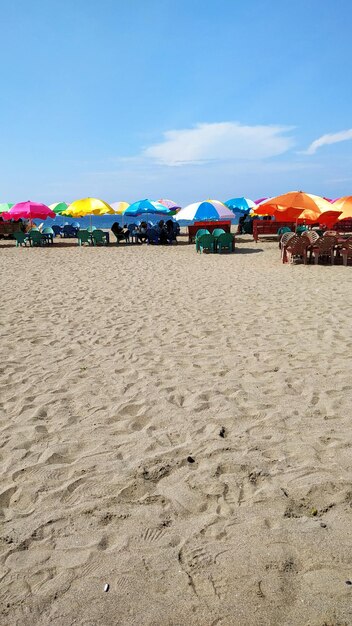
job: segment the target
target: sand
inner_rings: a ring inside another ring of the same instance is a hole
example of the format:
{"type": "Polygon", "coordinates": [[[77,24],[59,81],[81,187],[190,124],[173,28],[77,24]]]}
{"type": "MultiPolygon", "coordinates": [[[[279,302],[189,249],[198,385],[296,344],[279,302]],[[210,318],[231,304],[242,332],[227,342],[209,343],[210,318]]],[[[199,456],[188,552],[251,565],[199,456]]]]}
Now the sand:
{"type": "Polygon", "coordinates": [[[194,626],[263,626],[288,625],[331,626],[352,625],[352,548],[352,496],[351,267],[281,265],[277,242],[254,243],[246,236],[233,255],[197,255],[193,246],[114,246],[90,249],[57,241],[52,249],[15,249],[13,242],[0,242],[1,274],[1,301],[0,426],[1,624],[28,626],[194,626]]]}

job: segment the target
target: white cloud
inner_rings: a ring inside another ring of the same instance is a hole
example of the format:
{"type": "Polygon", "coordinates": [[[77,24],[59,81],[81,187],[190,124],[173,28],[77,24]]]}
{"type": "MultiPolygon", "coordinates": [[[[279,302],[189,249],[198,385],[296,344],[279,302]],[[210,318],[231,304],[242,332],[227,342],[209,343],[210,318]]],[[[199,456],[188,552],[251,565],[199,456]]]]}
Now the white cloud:
{"type": "Polygon", "coordinates": [[[322,136],[312,142],[308,148],[304,153],[308,155],[316,154],[315,153],[319,147],[332,144],[352,139],[352,128],[347,130],[342,131],[335,133],[329,133],[322,136]]]}
{"type": "Polygon", "coordinates": [[[143,156],[150,158],[161,164],[172,166],[187,164],[199,164],[210,161],[231,160],[256,160],[276,156],[289,150],[294,144],[294,139],[286,134],[294,128],[289,126],[267,125],[248,126],[235,122],[197,124],[194,128],[179,130],[171,130],[164,133],[164,141],[146,148],[143,152],[143,156]]]}

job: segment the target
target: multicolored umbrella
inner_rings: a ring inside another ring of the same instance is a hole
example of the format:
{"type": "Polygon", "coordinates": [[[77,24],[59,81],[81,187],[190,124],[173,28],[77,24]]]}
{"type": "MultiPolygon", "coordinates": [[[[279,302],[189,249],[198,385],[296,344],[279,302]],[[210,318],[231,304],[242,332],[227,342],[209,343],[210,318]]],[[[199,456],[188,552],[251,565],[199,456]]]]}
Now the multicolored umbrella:
{"type": "Polygon", "coordinates": [[[167,208],[169,209],[169,214],[171,215],[175,215],[181,208],[181,206],[169,199],[160,199],[158,202],[163,205],[167,208]]]}
{"type": "Polygon", "coordinates": [[[59,203],[54,203],[49,205],[49,207],[56,215],[60,215],[65,211],[66,211],[69,205],[65,202],[57,202],[59,203]]]}
{"type": "Polygon", "coordinates": [[[234,214],[225,204],[217,200],[209,200],[204,201],[191,204],[180,210],[174,218],[178,221],[182,220],[195,221],[228,219],[234,219],[234,214]]]}
{"type": "Polygon", "coordinates": [[[243,197],[237,197],[226,201],[225,204],[227,206],[235,213],[247,214],[250,210],[255,207],[255,202],[247,198],[243,197]]]}
{"type": "Polygon", "coordinates": [[[3,212],[8,212],[14,205],[13,203],[0,203],[0,214],[5,213],[3,212]]]}
{"type": "Polygon", "coordinates": [[[50,217],[55,218],[55,213],[47,206],[43,204],[30,201],[14,204],[11,209],[7,212],[2,213],[2,217],[7,220],[12,219],[31,219],[29,220],[38,219],[44,220],[50,217]]]}

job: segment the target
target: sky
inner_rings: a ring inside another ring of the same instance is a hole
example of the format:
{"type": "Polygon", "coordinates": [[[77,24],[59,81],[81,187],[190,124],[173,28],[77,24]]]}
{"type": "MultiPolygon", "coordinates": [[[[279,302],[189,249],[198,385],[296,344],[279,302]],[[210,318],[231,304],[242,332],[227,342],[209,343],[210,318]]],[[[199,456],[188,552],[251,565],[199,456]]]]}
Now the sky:
{"type": "Polygon", "coordinates": [[[0,202],[16,202],[29,199],[47,203],[72,200],[90,196],[110,201],[169,198],[182,205],[208,198],[226,199],[243,196],[255,199],[297,189],[329,197],[352,195],[352,40],[350,33],[352,2],[346,0],[138,0],[0,0],[2,42],[0,60],[0,202]]]}

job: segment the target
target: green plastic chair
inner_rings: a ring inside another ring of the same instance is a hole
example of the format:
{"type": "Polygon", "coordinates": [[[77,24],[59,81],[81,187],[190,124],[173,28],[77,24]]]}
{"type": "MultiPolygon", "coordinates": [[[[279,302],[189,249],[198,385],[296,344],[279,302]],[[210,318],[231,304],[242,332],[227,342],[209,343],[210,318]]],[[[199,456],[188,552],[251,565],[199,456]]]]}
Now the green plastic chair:
{"type": "Polygon", "coordinates": [[[209,250],[212,252],[216,251],[215,250],[215,240],[212,234],[202,234],[197,240],[196,245],[196,249],[198,253],[198,250],[201,254],[204,250],[209,250]]]}
{"type": "Polygon", "coordinates": [[[277,232],[278,235],[280,236],[288,232],[292,232],[290,228],[288,227],[280,227],[277,232]]]}
{"type": "Polygon", "coordinates": [[[211,233],[206,229],[199,229],[196,234],[195,237],[195,241],[196,249],[197,253],[199,250],[199,238],[205,235],[211,235],[211,233]]]}
{"type": "Polygon", "coordinates": [[[39,246],[43,245],[44,241],[44,239],[41,232],[38,230],[31,229],[28,234],[29,239],[31,247],[32,246],[39,246]]]}
{"type": "Polygon", "coordinates": [[[50,227],[44,227],[42,231],[42,235],[46,236],[44,240],[48,243],[49,243],[53,244],[53,240],[55,236],[55,234],[54,230],[50,227]]]}
{"type": "Polygon", "coordinates": [[[107,240],[104,231],[97,229],[92,232],[92,238],[94,247],[95,246],[100,244],[103,245],[107,245],[107,240]]]}
{"type": "Polygon", "coordinates": [[[78,230],[77,234],[78,244],[80,246],[85,243],[91,244],[91,236],[88,230],[87,230],[81,229],[83,230],[78,230]]]}
{"type": "Polygon", "coordinates": [[[23,231],[13,232],[13,237],[15,238],[16,242],[16,247],[22,246],[23,243],[26,246],[29,241],[27,236],[26,233],[22,232],[23,231]]]}
{"type": "Polygon", "coordinates": [[[209,230],[205,229],[200,229],[196,232],[195,239],[196,240],[201,236],[205,234],[211,234],[209,230]]]}
{"type": "Polygon", "coordinates": [[[226,232],[222,234],[217,238],[217,249],[220,254],[225,248],[231,252],[234,250],[234,238],[232,234],[230,233],[226,233],[226,232]]]}
{"type": "Polygon", "coordinates": [[[296,231],[296,235],[300,235],[307,230],[308,230],[308,227],[303,225],[301,226],[297,226],[296,231]]]}
{"type": "Polygon", "coordinates": [[[212,233],[213,237],[217,238],[218,237],[226,232],[226,231],[221,228],[215,228],[212,233]]]}

